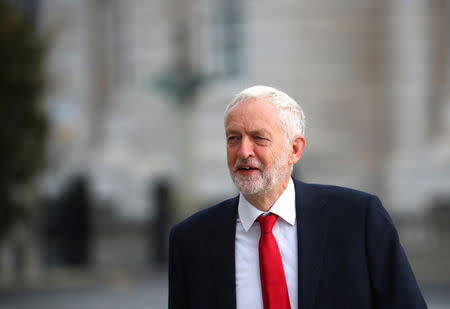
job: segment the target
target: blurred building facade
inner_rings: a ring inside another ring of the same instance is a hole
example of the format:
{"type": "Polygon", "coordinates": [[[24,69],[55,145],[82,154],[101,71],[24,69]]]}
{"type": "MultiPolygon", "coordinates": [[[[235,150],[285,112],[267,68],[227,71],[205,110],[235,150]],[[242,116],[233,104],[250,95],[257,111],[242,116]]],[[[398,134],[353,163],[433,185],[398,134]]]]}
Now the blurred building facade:
{"type": "Polygon", "coordinates": [[[436,199],[447,200],[450,187],[450,8],[447,1],[405,0],[283,1],[195,0],[128,0],[41,0],[38,23],[42,31],[53,31],[54,38],[48,61],[48,69],[51,82],[46,103],[52,122],[48,172],[43,178],[43,190],[50,195],[56,193],[68,179],[81,171],[87,173],[97,198],[106,201],[119,217],[135,222],[155,215],[154,202],[149,201],[148,188],[158,177],[167,176],[174,180],[179,192],[176,212],[178,218],[184,217],[195,210],[236,193],[227,171],[223,122],[223,111],[233,95],[243,88],[257,84],[271,85],[288,93],[304,107],[307,119],[307,148],[295,174],[305,181],[342,185],[378,194],[393,216],[424,218],[436,199]],[[193,91],[184,94],[179,83],[193,91]]]}
{"type": "Polygon", "coordinates": [[[238,90],[257,83],[278,87],[290,94],[304,107],[308,119],[306,153],[298,168],[302,179],[316,182],[340,184],[380,194],[391,211],[421,213],[437,193],[449,191],[450,177],[449,38],[449,9],[446,1],[344,1],[338,5],[331,1],[283,1],[279,3],[233,0],[125,1],[113,0],[81,1],[70,0],[58,1],[46,0],[40,4],[40,28],[54,29],[55,35],[48,66],[52,82],[47,101],[54,125],[47,189],[52,190],[74,171],[87,170],[93,179],[98,193],[120,202],[123,216],[139,217],[148,208],[145,201],[148,182],[155,176],[178,174],[184,168],[177,166],[178,154],[173,154],[172,136],[180,135],[189,140],[185,155],[191,157],[190,182],[196,198],[216,199],[234,192],[227,174],[222,120],[224,107],[238,90]],[[187,57],[191,73],[204,75],[203,83],[194,96],[181,103],[186,105],[187,131],[172,133],[179,124],[173,123],[180,99],[166,95],[158,86],[158,80],[176,69],[178,57],[187,57]],[[184,31],[188,43],[180,46],[180,28],[184,31]]]}

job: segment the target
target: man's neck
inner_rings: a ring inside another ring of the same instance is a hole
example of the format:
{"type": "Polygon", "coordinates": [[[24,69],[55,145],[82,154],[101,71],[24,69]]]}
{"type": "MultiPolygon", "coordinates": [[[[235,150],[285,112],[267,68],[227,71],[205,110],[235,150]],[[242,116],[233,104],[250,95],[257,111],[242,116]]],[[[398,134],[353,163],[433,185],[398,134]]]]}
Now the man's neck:
{"type": "Polygon", "coordinates": [[[269,190],[264,190],[255,194],[249,195],[243,195],[247,201],[258,209],[265,212],[269,211],[270,209],[278,199],[287,187],[290,179],[290,176],[285,180],[281,181],[273,186],[269,190]]]}

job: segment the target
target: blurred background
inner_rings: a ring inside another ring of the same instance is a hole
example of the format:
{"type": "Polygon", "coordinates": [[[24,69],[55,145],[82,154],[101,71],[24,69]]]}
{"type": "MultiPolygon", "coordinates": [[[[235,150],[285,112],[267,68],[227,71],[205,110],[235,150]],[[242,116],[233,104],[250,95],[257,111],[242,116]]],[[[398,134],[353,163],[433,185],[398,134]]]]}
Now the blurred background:
{"type": "Polygon", "coordinates": [[[270,85],[285,91],[303,106],[307,119],[307,149],[293,173],[304,181],[347,186],[378,194],[397,225],[401,240],[430,308],[450,308],[450,2],[446,0],[279,0],[0,0],[0,148],[0,308],[167,308],[167,234],[171,225],[192,213],[237,193],[227,173],[223,124],[223,109],[238,91],[256,84],[270,85]]]}

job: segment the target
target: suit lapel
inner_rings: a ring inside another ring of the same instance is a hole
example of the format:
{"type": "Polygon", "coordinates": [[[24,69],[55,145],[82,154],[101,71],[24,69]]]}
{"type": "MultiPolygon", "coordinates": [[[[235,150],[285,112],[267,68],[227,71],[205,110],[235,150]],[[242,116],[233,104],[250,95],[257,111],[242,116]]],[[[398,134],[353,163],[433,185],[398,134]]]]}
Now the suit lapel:
{"type": "Polygon", "coordinates": [[[217,294],[217,300],[215,298],[216,308],[236,309],[236,290],[235,267],[235,238],[237,213],[238,197],[229,200],[231,201],[226,205],[222,205],[214,223],[209,230],[208,241],[206,245],[211,254],[210,266],[211,278],[211,285],[214,286],[215,293],[207,297],[213,297],[217,294]]]}
{"type": "Polygon", "coordinates": [[[308,309],[314,307],[321,270],[323,265],[324,251],[326,244],[327,224],[325,224],[326,217],[324,211],[324,203],[315,188],[309,185],[295,180],[296,196],[297,226],[298,252],[298,293],[299,307],[303,309],[308,309]]]}

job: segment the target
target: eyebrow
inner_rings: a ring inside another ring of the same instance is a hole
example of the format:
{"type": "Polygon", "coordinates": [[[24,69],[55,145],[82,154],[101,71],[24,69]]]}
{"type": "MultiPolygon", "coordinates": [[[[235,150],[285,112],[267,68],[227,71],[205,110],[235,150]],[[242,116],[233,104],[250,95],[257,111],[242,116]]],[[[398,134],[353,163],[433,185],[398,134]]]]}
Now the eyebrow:
{"type": "Polygon", "coordinates": [[[266,135],[271,136],[270,132],[264,129],[260,129],[258,130],[250,131],[250,134],[253,135],[266,135]]]}
{"type": "MultiPolygon", "coordinates": [[[[258,129],[249,132],[250,135],[268,135],[269,137],[271,136],[270,132],[265,129],[258,129]]],[[[225,134],[227,135],[227,136],[232,134],[236,134],[240,135],[242,133],[238,130],[226,130],[225,134]]]]}

